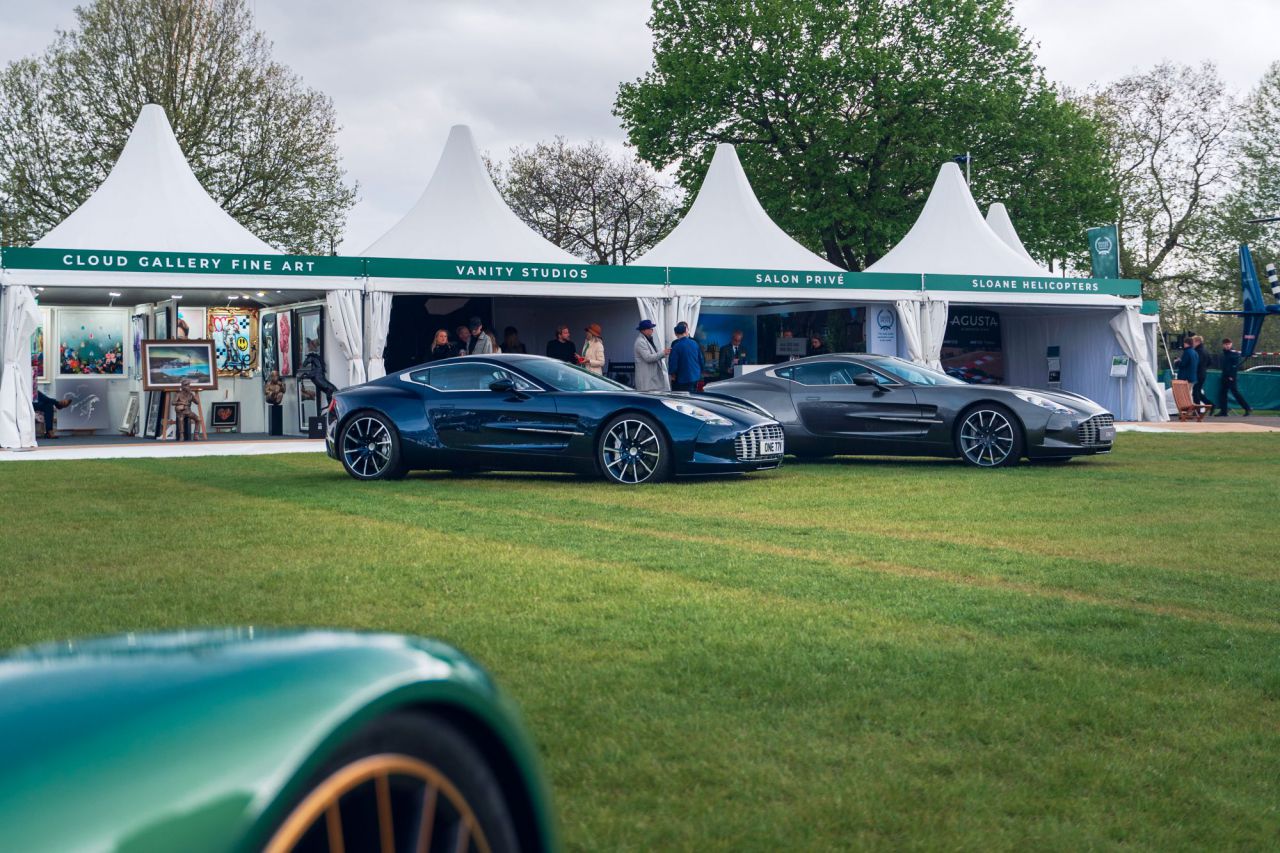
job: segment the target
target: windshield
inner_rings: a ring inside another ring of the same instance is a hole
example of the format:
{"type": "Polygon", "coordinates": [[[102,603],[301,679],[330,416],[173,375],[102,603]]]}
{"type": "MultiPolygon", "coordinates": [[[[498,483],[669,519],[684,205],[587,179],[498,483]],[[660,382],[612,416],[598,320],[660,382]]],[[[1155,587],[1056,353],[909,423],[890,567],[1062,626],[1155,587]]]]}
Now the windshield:
{"type": "Polygon", "coordinates": [[[894,377],[915,385],[928,386],[953,385],[965,385],[966,383],[941,372],[928,368],[898,358],[886,357],[869,362],[876,368],[894,377]]]}
{"type": "Polygon", "coordinates": [[[633,390],[626,386],[583,369],[554,359],[530,359],[519,363],[518,368],[555,390],[579,392],[633,390]]]}

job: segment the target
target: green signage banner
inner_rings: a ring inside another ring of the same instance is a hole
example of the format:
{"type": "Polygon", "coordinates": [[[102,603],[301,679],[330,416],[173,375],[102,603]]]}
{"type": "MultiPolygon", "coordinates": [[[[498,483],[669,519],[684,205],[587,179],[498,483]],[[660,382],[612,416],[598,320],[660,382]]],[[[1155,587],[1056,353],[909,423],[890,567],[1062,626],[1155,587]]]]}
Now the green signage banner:
{"type": "Polygon", "coordinates": [[[2,249],[3,267],[10,269],[47,270],[75,272],[115,272],[226,275],[359,277],[363,275],[363,258],[326,256],[154,252],[56,249],[23,247],[11,247],[2,249]]]}
{"type": "Polygon", "coordinates": [[[492,281],[538,283],[623,284],[660,285],[666,284],[666,267],[588,265],[584,264],[548,264],[502,261],[460,261],[413,259],[367,258],[366,273],[370,278],[389,278],[492,281]]]}
{"type": "Polygon", "coordinates": [[[1055,295],[1109,295],[1125,297],[1136,297],[1141,295],[1141,286],[1138,280],[1010,276],[925,275],[924,288],[929,291],[966,291],[980,293],[1028,295],[1034,294],[1055,295]]]}
{"type": "Polygon", "coordinates": [[[1087,229],[1092,266],[1092,276],[1097,279],[1119,279],[1119,238],[1117,225],[1111,225],[1087,229]]]}
{"type": "Polygon", "coordinates": [[[669,269],[670,284],[675,285],[701,286],[819,288],[866,290],[920,290],[921,276],[912,274],[884,273],[864,273],[840,271],[815,271],[673,267],[669,269]]]}

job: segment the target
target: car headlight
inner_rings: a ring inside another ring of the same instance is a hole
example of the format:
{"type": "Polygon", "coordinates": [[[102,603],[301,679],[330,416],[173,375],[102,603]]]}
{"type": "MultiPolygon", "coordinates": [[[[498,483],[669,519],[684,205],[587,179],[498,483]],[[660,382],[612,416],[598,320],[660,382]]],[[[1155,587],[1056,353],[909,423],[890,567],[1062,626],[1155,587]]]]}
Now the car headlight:
{"type": "Polygon", "coordinates": [[[692,417],[709,424],[725,426],[733,426],[731,421],[704,408],[687,402],[675,400],[663,399],[662,403],[669,408],[682,414],[692,417]]]}
{"type": "Polygon", "coordinates": [[[1026,391],[1013,391],[1012,393],[1021,400],[1062,415],[1073,415],[1077,413],[1071,409],[1066,407],[1061,404],[1040,395],[1026,391]]]}

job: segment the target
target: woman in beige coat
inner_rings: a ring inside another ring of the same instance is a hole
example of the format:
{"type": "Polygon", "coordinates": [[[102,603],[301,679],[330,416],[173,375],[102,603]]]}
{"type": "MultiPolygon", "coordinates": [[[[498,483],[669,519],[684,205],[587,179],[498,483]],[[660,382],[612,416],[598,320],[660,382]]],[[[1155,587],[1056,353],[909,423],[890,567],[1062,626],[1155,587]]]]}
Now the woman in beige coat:
{"type": "Polygon", "coordinates": [[[585,328],[587,335],[581,351],[582,366],[594,373],[602,375],[605,364],[605,356],[602,338],[602,327],[597,323],[592,323],[585,328]]]}

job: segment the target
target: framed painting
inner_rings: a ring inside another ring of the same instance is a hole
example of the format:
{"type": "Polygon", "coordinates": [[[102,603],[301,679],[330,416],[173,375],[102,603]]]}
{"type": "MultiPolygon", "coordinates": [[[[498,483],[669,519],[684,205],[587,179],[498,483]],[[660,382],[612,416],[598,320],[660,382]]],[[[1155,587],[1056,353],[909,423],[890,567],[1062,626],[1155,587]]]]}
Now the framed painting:
{"type": "Polygon", "coordinates": [[[294,364],[292,356],[292,311],[282,311],[277,314],[276,331],[278,363],[281,377],[294,375],[294,364]]]}
{"type": "Polygon", "coordinates": [[[177,310],[177,318],[174,339],[199,339],[206,328],[206,309],[202,308],[186,306],[180,306],[177,310]]]}
{"type": "Polygon", "coordinates": [[[133,358],[130,377],[135,379],[140,377],[141,365],[141,342],[148,338],[147,329],[148,317],[144,314],[132,315],[130,322],[133,358]]]}
{"type": "Polygon", "coordinates": [[[207,324],[208,338],[215,346],[216,367],[219,376],[230,377],[250,377],[256,368],[258,357],[258,309],[224,308],[207,309],[207,324]]]}
{"type": "Polygon", "coordinates": [[[165,391],[179,389],[182,379],[190,379],[193,390],[216,390],[218,376],[215,366],[215,349],[212,341],[204,340],[190,341],[148,340],[142,342],[143,386],[146,391],[165,391]]]}
{"type": "Polygon", "coordinates": [[[90,431],[108,429],[112,426],[107,403],[107,380],[102,378],[87,376],[74,378],[61,378],[56,382],[54,396],[59,399],[71,398],[69,405],[57,412],[57,426],[59,430],[83,430],[90,431]]]}
{"type": "Polygon", "coordinates": [[[63,308],[58,311],[57,324],[59,357],[58,376],[75,377],[90,375],[124,376],[125,348],[128,333],[128,311],[120,309],[63,308]]]}
{"type": "Polygon", "coordinates": [[[153,335],[154,339],[165,340],[171,338],[170,320],[170,309],[168,305],[157,308],[153,311],[153,335]]]}
{"type": "Polygon", "coordinates": [[[271,372],[279,370],[279,353],[277,339],[277,328],[279,312],[270,312],[261,314],[260,333],[260,358],[262,371],[265,376],[269,376],[271,372]]]}
{"type": "Polygon", "coordinates": [[[39,383],[44,384],[51,381],[48,353],[48,343],[52,330],[52,309],[40,307],[41,322],[31,337],[31,347],[30,351],[32,372],[34,379],[39,383]]]}
{"type": "Polygon", "coordinates": [[[316,352],[323,361],[324,351],[323,306],[316,305],[294,311],[294,327],[293,334],[295,341],[294,360],[293,358],[295,372],[301,367],[308,354],[316,352]]]}
{"type": "Polygon", "coordinates": [[[240,402],[216,402],[211,405],[210,412],[210,426],[218,431],[238,432],[240,424],[240,402]]]}

